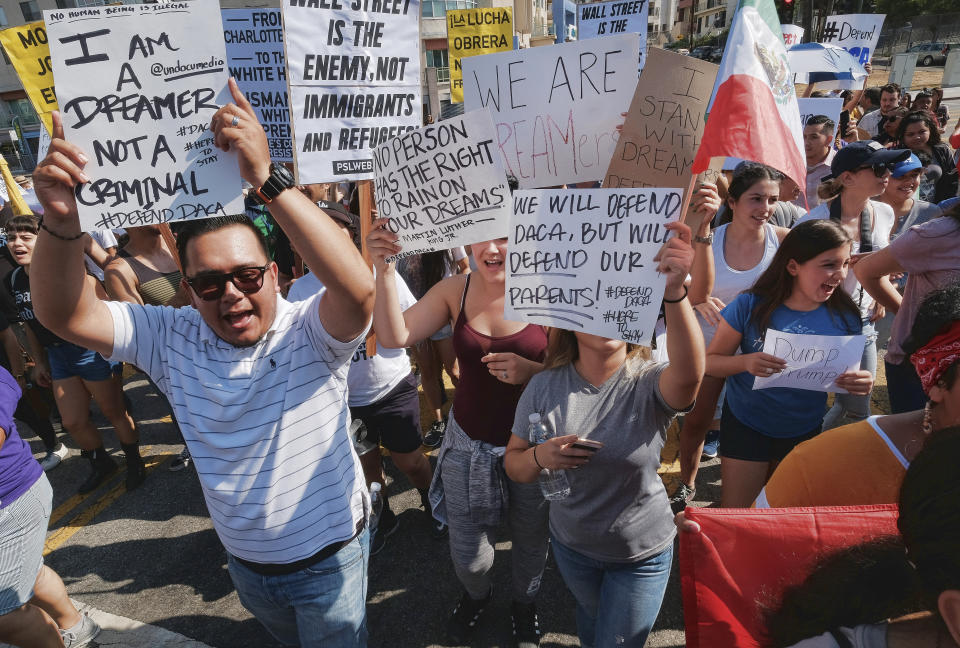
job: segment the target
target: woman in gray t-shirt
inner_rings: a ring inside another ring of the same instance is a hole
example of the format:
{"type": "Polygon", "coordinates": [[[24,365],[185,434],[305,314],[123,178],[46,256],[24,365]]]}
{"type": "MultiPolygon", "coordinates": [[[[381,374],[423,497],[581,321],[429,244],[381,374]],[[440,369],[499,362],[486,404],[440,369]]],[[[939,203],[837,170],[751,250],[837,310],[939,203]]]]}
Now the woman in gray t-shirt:
{"type": "Polygon", "coordinates": [[[669,576],[675,530],[667,496],[657,471],[667,428],[676,414],[691,407],[704,373],[705,355],[701,331],[683,285],[693,260],[689,227],[676,223],[667,226],[677,232],[657,258],[659,271],[667,277],[664,299],[669,364],[651,362],[645,358],[647,349],[632,349],[624,342],[578,332],[554,330],[545,371],[533,377],[521,397],[504,459],[507,474],[517,482],[536,482],[542,468],[566,470],[571,494],[550,504],[550,528],[555,557],[562,576],[577,601],[577,625],[581,646],[642,646],[658,614],[669,576]],[[532,448],[527,437],[528,417],[536,411],[557,436],[532,448]],[[590,452],[573,446],[580,438],[600,443],[599,449],[590,452]]]}

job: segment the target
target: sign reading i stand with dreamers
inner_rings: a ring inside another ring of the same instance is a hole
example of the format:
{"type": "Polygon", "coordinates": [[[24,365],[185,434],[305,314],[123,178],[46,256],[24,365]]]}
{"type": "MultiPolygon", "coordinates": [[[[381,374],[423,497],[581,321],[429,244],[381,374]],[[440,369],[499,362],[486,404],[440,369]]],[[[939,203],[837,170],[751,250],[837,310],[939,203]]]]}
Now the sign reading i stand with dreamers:
{"type": "Polygon", "coordinates": [[[253,108],[267,135],[268,144],[272,161],[293,161],[283,44],[281,13],[279,9],[222,9],[223,29],[229,70],[253,108]]]}
{"type": "Polygon", "coordinates": [[[534,188],[601,179],[616,146],[617,127],[630,103],[637,80],[638,36],[633,33],[549,46],[532,48],[463,59],[465,109],[469,111],[486,108],[491,112],[496,127],[497,147],[507,171],[517,177],[521,188],[534,188]]]}
{"type": "Polygon", "coordinates": [[[38,21],[0,31],[0,41],[23,86],[28,98],[48,132],[52,132],[52,120],[51,113],[58,108],[46,30],[42,21],[38,21]]]}
{"type": "Polygon", "coordinates": [[[300,184],[373,178],[372,150],[386,141],[422,124],[421,86],[419,48],[419,0],[292,0],[283,3],[283,9],[297,176],[300,184]]]}
{"type": "Polygon", "coordinates": [[[476,111],[410,132],[374,149],[375,184],[374,192],[379,216],[388,218],[387,229],[397,234],[402,251],[393,259],[507,236],[510,215],[509,190],[501,161],[496,151],[493,123],[487,111],[476,111]]]}
{"type": "Polygon", "coordinates": [[[682,199],[681,189],[649,189],[534,190],[514,192],[507,259],[505,315],[507,319],[584,332],[649,346],[665,289],[665,281],[653,259],[669,236],[666,224],[679,218],[682,199]]]}
{"type": "Polygon", "coordinates": [[[645,64],[647,45],[648,15],[649,8],[646,0],[615,0],[610,2],[582,4],[578,6],[577,21],[577,39],[582,40],[622,33],[635,33],[639,35],[638,71],[642,71],[645,64]]]}
{"type": "Polygon", "coordinates": [[[83,230],[119,228],[239,213],[244,210],[237,156],[216,149],[209,126],[213,114],[232,98],[227,85],[228,75],[220,12],[215,2],[181,2],[44,11],[66,140],[78,145],[90,160],[84,170],[91,180],[75,190],[83,230]]]}
{"type": "Polygon", "coordinates": [[[860,61],[861,66],[869,62],[880,38],[880,34],[885,15],[881,14],[850,14],[831,16],[827,17],[822,34],[822,43],[835,45],[843,48],[860,61]]]}
{"type": "Polygon", "coordinates": [[[495,7],[446,11],[450,77],[451,103],[463,103],[463,89],[461,60],[467,57],[504,51],[512,50],[513,31],[512,8],[495,7]]]}

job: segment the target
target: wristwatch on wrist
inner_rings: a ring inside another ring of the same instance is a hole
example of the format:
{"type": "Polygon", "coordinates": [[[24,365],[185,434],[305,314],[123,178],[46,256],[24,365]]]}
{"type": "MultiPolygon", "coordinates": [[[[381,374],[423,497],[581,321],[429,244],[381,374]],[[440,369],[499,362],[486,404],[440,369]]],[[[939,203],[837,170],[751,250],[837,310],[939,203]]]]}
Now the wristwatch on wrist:
{"type": "Polygon", "coordinates": [[[296,185],[293,174],[283,165],[274,161],[270,166],[270,175],[264,184],[255,190],[252,194],[253,199],[259,203],[265,205],[271,203],[281,192],[296,185]]]}
{"type": "Polygon", "coordinates": [[[706,237],[702,236],[696,235],[692,237],[692,240],[697,243],[708,244],[712,244],[714,237],[714,233],[711,231],[706,237]]]}

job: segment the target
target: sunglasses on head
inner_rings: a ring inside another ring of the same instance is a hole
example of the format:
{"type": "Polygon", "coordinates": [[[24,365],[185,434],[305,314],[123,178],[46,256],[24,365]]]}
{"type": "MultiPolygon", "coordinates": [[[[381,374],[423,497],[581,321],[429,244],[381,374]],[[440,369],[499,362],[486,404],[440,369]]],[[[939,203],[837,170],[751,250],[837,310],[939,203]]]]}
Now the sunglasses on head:
{"type": "Polygon", "coordinates": [[[875,165],[870,165],[859,167],[854,172],[859,172],[865,170],[871,169],[877,178],[883,178],[890,170],[889,165],[885,164],[873,164],[875,165]]]}
{"type": "Polygon", "coordinates": [[[188,285],[192,288],[197,297],[205,301],[213,301],[222,297],[226,289],[226,284],[229,280],[240,292],[246,295],[258,292],[262,287],[264,274],[269,265],[240,268],[232,272],[204,274],[186,280],[188,285]]]}

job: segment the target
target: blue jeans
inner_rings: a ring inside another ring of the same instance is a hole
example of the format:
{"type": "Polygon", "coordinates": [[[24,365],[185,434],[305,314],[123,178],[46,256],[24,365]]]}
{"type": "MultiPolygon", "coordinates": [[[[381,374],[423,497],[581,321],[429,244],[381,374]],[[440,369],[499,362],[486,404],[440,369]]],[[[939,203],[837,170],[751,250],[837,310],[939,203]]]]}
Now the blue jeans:
{"type": "MultiPolygon", "coordinates": [[[[871,394],[857,395],[846,393],[836,393],[833,405],[826,414],[823,421],[823,429],[826,430],[860,421],[869,417],[871,412],[871,394]]],[[[864,351],[861,358],[860,369],[869,371],[875,379],[877,366],[877,334],[874,324],[867,319],[862,322],[862,334],[866,336],[864,351]]]]}
{"type": "Polygon", "coordinates": [[[899,366],[885,361],[888,395],[890,400],[891,414],[903,413],[923,409],[928,399],[923,389],[919,378],[913,366],[907,358],[899,366]]]}
{"type": "Polygon", "coordinates": [[[280,643],[307,648],[365,648],[367,643],[366,611],[365,606],[369,552],[369,531],[365,530],[334,555],[300,571],[288,575],[268,576],[255,573],[228,555],[228,569],[241,602],[267,629],[280,643]]]}
{"type": "Polygon", "coordinates": [[[642,648],[658,615],[667,586],[671,569],[673,550],[672,543],[660,553],[639,562],[621,563],[599,561],[588,557],[564,545],[552,536],[551,541],[556,562],[563,579],[577,601],[576,615],[578,635],[583,648],[630,647],[642,648]]]}

